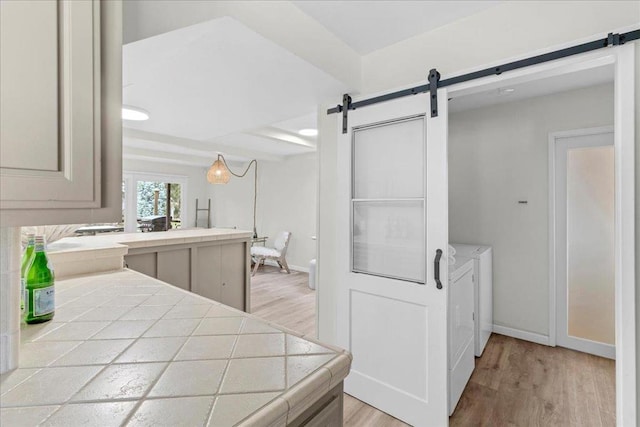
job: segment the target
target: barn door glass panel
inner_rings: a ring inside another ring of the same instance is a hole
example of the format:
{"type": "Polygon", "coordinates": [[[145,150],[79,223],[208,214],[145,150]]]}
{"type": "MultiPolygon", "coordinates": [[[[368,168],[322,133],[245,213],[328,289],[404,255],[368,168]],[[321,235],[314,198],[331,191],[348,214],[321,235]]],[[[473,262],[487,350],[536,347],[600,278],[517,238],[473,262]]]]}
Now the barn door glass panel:
{"type": "Polygon", "coordinates": [[[425,118],[421,116],[358,128],[353,131],[352,206],[351,240],[352,244],[352,271],[421,283],[425,283],[425,201],[424,197],[425,179],[425,118]]]}

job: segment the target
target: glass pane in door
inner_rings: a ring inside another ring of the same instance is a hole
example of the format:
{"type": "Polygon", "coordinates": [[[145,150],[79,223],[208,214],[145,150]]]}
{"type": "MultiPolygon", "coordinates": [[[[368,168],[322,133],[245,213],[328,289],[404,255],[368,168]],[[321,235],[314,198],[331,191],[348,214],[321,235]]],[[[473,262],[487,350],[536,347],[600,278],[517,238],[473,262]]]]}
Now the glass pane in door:
{"type": "Polygon", "coordinates": [[[567,154],[567,298],[568,336],[609,344],[615,344],[614,267],[614,151],[612,146],[568,149],[567,154]]]}
{"type": "Polygon", "coordinates": [[[415,118],[361,129],[354,132],[353,163],[353,198],[358,199],[409,198],[422,198],[424,194],[424,117],[415,118]]]}
{"type": "Polygon", "coordinates": [[[352,271],[421,283],[425,283],[425,201],[424,197],[425,151],[425,128],[424,115],[375,125],[355,130],[353,138],[352,226],[352,271]]]}
{"type": "Polygon", "coordinates": [[[370,202],[358,201],[354,203],[353,238],[353,271],[425,283],[424,201],[370,202]]]}

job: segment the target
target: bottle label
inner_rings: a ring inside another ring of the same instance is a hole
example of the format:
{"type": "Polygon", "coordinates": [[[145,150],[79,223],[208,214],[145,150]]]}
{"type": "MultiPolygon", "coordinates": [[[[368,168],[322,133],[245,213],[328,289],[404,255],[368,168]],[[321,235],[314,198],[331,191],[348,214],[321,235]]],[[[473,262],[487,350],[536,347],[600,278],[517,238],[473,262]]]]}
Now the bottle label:
{"type": "Polygon", "coordinates": [[[34,317],[36,317],[48,314],[54,312],[55,308],[55,295],[54,286],[52,285],[45,288],[33,289],[33,313],[34,317]]]}

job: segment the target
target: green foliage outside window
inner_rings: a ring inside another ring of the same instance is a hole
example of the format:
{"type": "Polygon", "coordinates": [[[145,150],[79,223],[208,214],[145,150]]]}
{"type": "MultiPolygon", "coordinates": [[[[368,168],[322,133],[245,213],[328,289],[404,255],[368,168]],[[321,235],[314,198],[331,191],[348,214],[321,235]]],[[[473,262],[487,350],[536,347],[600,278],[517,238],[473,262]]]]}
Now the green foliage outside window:
{"type": "MultiPolygon", "coordinates": [[[[166,192],[166,183],[158,182],[138,181],[137,186],[137,214],[139,218],[156,215],[164,216],[166,213],[166,205],[167,201],[166,192]],[[157,211],[155,211],[155,196],[156,190],[158,194],[157,211]]],[[[181,211],[181,191],[180,184],[171,184],[170,206],[172,219],[176,220],[180,219],[181,211]]]]}

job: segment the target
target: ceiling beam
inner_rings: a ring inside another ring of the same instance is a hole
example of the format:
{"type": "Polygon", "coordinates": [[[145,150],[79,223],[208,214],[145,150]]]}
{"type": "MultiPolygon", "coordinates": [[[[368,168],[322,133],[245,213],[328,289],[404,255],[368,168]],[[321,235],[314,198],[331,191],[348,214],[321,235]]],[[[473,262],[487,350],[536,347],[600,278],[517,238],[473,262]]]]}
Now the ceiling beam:
{"type": "Polygon", "coordinates": [[[202,157],[173,153],[129,147],[123,147],[123,159],[142,160],[156,162],[178,164],[201,167],[205,168],[211,164],[213,160],[202,157]]]}
{"type": "Polygon", "coordinates": [[[128,128],[123,128],[124,147],[137,148],[143,148],[134,141],[147,141],[151,143],[150,146],[154,152],[177,153],[183,153],[189,155],[207,157],[210,159],[215,158],[219,154],[232,157],[236,157],[238,161],[255,159],[269,161],[282,161],[283,157],[259,151],[233,147],[218,143],[204,142],[162,134],[134,129],[128,128]]]}
{"type": "Polygon", "coordinates": [[[261,137],[280,142],[308,148],[312,151],[316,149],[316,143],[309,139],[300,136],[294,133],[278,128],[268,126],[265,127],[246,132],[242,132],[249,135],[261,137]]]}

